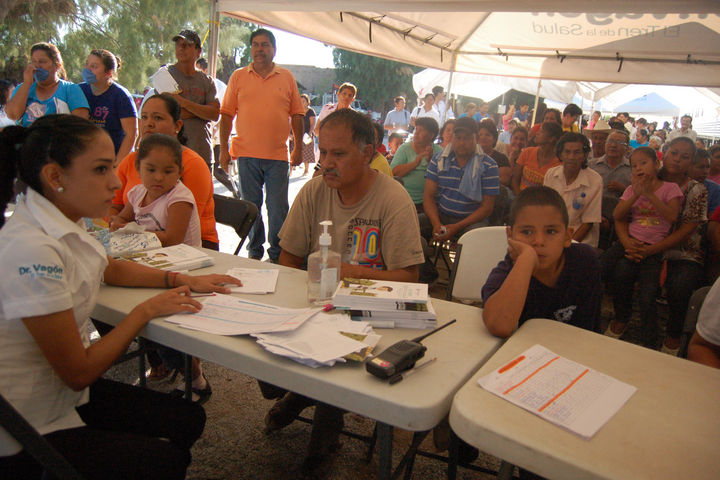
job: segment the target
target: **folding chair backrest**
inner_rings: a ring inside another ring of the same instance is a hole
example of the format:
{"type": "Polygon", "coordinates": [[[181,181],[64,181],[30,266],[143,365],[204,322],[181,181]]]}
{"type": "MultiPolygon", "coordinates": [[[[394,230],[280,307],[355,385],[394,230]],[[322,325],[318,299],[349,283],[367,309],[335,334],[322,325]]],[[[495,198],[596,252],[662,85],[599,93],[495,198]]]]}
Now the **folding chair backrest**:
{"type": "Polygon", "coordinates": [[[481,301],[481,290],[490,272],[505,256],[507,249],[506,227],[502,226],[476,228],[467,232],[459,238],[458,245],[446,298],[450,300],[454,297],[462,300],[481,301]]]}
{"type": "Polygon", "coordinates": [[[51,444],[43,437],[26,420],[4,397],[0,394],[0,425],[19,443],[23,446],[24,450],[43,466],[45,473],[55,478],[74,480],[79,480],[83,478],[51,444]]]}
{"type": "Polygon", "coordinates": [[[234,228],[240,240],[234,254],[237,255],[257,217],[258,213],[257,206],[251,202],[217,194],[213,194],[215,208],[214,213],[216,222],[233,227],[234,228]]]}
{"type": "Polygon", "coordinates": [[[695,332],[697,320],[703,303],[711,287],[712,286],[705,286],[694,291],[689,300],[681,338],[681,349],[679,353],[679,357],[687,358],[687,351],[689,344],[689,342],[695,332]]]}

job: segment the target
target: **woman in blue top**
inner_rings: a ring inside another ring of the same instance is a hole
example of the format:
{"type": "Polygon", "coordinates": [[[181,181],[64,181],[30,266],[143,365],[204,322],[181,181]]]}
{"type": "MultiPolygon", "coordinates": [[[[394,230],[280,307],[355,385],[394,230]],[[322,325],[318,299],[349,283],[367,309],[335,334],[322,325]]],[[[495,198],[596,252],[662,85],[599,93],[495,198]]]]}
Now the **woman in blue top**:
{"type": "Polygon", "coordinates": [[[79,85],[87,100],[90,108],[90,120],[107,131],[113,142],[116,154],[116,163],[120,161],[130,153],[137,136],[137,110],[130,94],[124,87],[116,83],[117,73],[121,65],[121,59],[106,49],[93,49],[87,59],[86,64],[82,73],[84,82],[79,85]]]}
{"type": "Polygon", "coordinates": [[[23,126],[29,126],[37,119],[46,115],[60,113],[70,113],[87,119],[89,115],[89,105],[79,86],[65,80],[66,74],[60,53],[56,46],[45,42],[35,44],[31,48],[31,60],[28,64],[23,74],[23,82],[15,88],[5,110],[8,118],[17,121],[23,126]]]}

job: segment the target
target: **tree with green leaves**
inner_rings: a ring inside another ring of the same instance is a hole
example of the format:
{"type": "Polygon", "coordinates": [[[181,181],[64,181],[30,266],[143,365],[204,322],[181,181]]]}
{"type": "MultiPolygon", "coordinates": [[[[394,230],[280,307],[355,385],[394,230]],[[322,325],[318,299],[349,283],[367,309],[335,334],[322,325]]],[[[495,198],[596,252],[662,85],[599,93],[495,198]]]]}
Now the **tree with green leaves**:
{"type": "Polygon", "coordinates": [[[398,95],[403,95],[408,101],[409,106],[416,101],[416,95],[412,86],[412,76],[422,68],[417,67],[406,64],[336,48],[333,52],[333,58],[336,69],[336,81],[339,85],[344,82],[350,82],[358,87],[358,98],[362,99],[370,108],[377,111],[386,112],[393,108],[393,98],[398,95]]]}
{"type": "MultiPolygon", "coordinates": [[[[130,90],[142,92],[149,83],[149,78],[161,65],[175,63],[173,36],[184,29],[194,29],[205,41],[209,27],[210,4],[205,0],[95,0],[61,1],[33,0],[21,2],[10,0],[10,6],[0,27],[0,76],[20,82],[30,48],[35,42],[46,41],[56,44],[62,53],[69,81],[82,82],[81,73],[90,50],[97,48],[108,49],[122,58],[122,67],[119,71],[119,82],[130,90]]],[[[228,17],[221,19],[221,32],[219,48],[218,77],[226,80],[235,68],[248,63],[250,24],[228,17]]]]}

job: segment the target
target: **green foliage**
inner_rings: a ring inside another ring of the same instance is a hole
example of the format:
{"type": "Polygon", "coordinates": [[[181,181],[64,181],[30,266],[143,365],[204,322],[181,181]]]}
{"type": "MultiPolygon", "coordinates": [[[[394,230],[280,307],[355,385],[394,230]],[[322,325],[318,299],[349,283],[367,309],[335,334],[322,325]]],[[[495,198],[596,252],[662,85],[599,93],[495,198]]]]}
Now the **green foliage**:
{"type": "MultiPolygon", "coordinates": [[[[194,29],[204,40],[209,28],[209,3],[205,0],[90,0],[42,2],[36,1],[24,2],[11,10],[0,27],[0,74],[17,82],[21,81],[30,46],[39,41],[50,41],[60,48],[70,81],[82,82],[81,73],[90,50],[97,48],[108,49],[122,58],[118,81],[131,91],[142,92],[149,82],[148,78],[162,65],[175,63],[173,36],[183,29],[194,29]]],[[[226,79],[250,53],[245,52],[250,33],[249,24],[225,16],[221,19],[219,77],[226,79]]],[[[205,40],[205,53],[209,42],[205,40]]]]}
{"type": "Polygon", "coordinates": [[[350,82],[358,86],[358,98],[362,99],[370,108],[377,111],[386,112],[394,107],[392,99],[399,94],[406,97],[408,105],[412,105],[417,98],[412,86],[412,75],[421,70],[421,68],[402,63],[335,48],[333,52],[334,64],[336,68],[336,83],[350,82]]]}

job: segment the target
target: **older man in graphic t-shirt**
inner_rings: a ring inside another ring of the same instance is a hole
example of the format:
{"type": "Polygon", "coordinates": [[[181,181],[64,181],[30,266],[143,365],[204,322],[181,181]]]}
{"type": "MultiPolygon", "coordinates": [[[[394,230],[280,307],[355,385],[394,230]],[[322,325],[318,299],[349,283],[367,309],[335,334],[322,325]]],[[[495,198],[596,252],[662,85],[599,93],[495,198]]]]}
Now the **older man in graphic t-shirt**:
{"type": "MultiPolygon", "coordinates": [[[[369,166],[373,156],[374,133],[372,124],[365,116],[350,109],[343,109],[328,115],[320,126],[319,144],[322,175],[312,179],[302,188],[295,200],[280,233],[280,264],[300,269],[311,252],[317,250],[322,229],[318,222],[325,220],[332,220],[332,249],[341,254],[341,277],[348,277],[413,282],[418,281],[418,266],[424,262],[418,222],[414,204],[402,185],[389,176],[380,174],[369,166]]],[[[338,437],[343,425],[342,410],[318,403],[305,467],[310,468],[327,459],[329,453],[337,447],[338,437]]],[[[314,402],[306,397],[290,392],[281,397],[265,418],[267,432],[277,430],[291,423],[300,411],[314,402]]],[[[272,392],[276,398],[280,392],[261,384],[265,396],[272,392]]]]}

